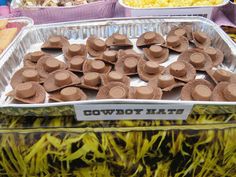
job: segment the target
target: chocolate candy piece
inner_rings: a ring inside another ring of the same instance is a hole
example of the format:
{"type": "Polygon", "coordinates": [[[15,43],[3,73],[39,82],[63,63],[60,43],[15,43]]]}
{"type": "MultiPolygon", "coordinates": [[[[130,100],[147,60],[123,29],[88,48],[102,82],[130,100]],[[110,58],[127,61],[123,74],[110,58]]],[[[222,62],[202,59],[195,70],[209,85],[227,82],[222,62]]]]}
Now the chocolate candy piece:
{"type": "Polygon", "coordinates": [[[59,91],[53,92],[49,94],[49,99],[59,102],[68,101],[73,101],[86,100],[87,98],[86,94],[80,89],[76,87],[66,87],[59,91]]]}
{"type": "Polygon", "coordinates": [[[63,62],[60,61],[53,57],[49,56],[44,56],[39,59],[37,64],[36,65],[36,69],[38,70],[40,77],[44,78],[48,78],[49,74],[55,71],[59,70],[63,70],[67,68],[67,65],[63,62]]]}
{"type": "Polygon", "coordinates": [[[44,87],[47,92],[51,92],[56,91],[69,86],[72,86],[80,84],[80,78],[78,76],[67,70],[59,70],[54,72],[50,74],[49,75],[47,79],[46,79],[44,83],[44,87]]]}
{"type": "Polygon", "coordinates": [[[104,41],[101,39],[95,36],[90,36],[87,40],[87,44],[86,44],[87,46],[89,55],[94,56],[92,57],[97,57],[101,55],[106,49],[106,45],[104,41]]]}
{"type": "Polygon", "coordinates": [[[205,49],[204,47],[204,52],[208,54],[210,57],[213,63],[213,66],[217,66],[222,63],[224,59],[224,55],[223,52],[218,49],[211,47],[206,47],[205,49]]]}
{"type": "Polygon", "coordinates": [[[94,90],[99,90],[99,88],[101,85],[101,77],[99,73],[93,72],[87,72],[89,73],[84,73],[84,75],[81,79],[81,85],[78,85],[82,88],[84,88],[94,90]]]}
{"type": "Polygon", "coordinates": [[[212,70],[207,70],[207,73],[216,84],[219,82],[224,81],[229,81],[231,76],[232,76],[232,73],[229,71],[227,71],[223,69],[210,69],[212,70]]]}
{"type": "Polygon", "coordinates": [[[112,34],[110,37],[107,38],[105,42],[108,47],[132,47],[133,45],[131,41],[130,41],[126,35],[117,33],[112,34]]]}
{"type": "Polygon", "coordinates": [[[18,84],[30,81],[34,81],[39,83],[43,83],[44,79],[40,78],[38,71],[33,68],[29,68],[25,67],[23,68],[22,68],[14,73],[14,75],[12,76],[10,84],[11,84],[12,88],[15,88],[18,84]]]}
{"type": "Polygon", "coordinates": [[[86,59],[84,57],[80,56],[76,56],[72,58],[69,62],[69,70],[75,72],[84,72],[82,71],[83,67],[82,69],[84,63],[86,59]]]}
{"type": "Polygon", "coordinates": [[[131,99],[161,99],[162,95],[162,90],[160,88],[156,87],[152,87],[151,85],[147,85],[147,86],[134,87],[130,88],[129,97],[131,99]]]}
{"type": "Polygon", "coordinates": [[[101,75],[102,84],[105,85],[109,84],[111,82],[121,82],[127,85],[130,85],[130,78],[121,73],[120,73],[116,71],[111,71],[110,73],[103,75],[101,75]]]}
{"type": "Polygon", "coordinates": [[[188,63],[190,63],[194,66],[196,70],[203,71],[205,71],[211,69],[213,66],[213,64],[209,55],[204,52],[204,51],[200,49],[194,48],[195,49],[191,49],[187,50],[180,54],[177,60],[180,61],[184,61],[188,63]]]}
{"type": "Polygon", "coordinates": [[[138,73],[140,78],[145,81],[150,81],[148,80],[155,78],[153,77],[157,77],[164,72],[164,67],[159,65],[157,62],[151,61],[146,61],[142,59],[140,61],[139,59],[138,68],[138,73]]]}
{"type": "Polygon", "coordinates": [[[236,101],[236,83],[225,82],[221,82],[217,84],[213,91],[212,98],[213,101],[236,101]]]}
{"type": "Polygon", "coordinates": [[[197,79],[189,82],[182,88],[180,98],[181,96],[181,100],[205,101],[209,101],[211,98],[213,89],[214,89],[213,85],[209,82],[203,79],[197,79]]]}
{"type": "Polygon", "coordinates": [[[111,68],[111,66],[107,64],[100,60],[86,60],[84,63],[83,67],[83,71],[84,73],[89,72],[107,73],[110,72],[111,68]]]}
{"type": "Polygon", "coordinates": [[[196,46],[197,47],[203,49],[210,46],[211,44],[211,40],[209,36],[208,37],[207,33],[201,32],[193,32],[193,39],[194,43],[196,46]]]}
{"type": "Polygon", "coordinates": [[[124,84],[120,82],[110,82],[110,83],[104,86],[103,86],[100,88],[96,97],[98,99],[126,99],[128,96],[129,91],[129,87],[128,87],[124,84]]]}
{"type": "Polygon", "coordinates": [[[69,61],[74,57],[76,56],[85,57],[86,57],[87,53],[87,50],[85,45],[81,44],[73,44],[65,47],[63,47],[63,51],[65,59],[69,61]]]}
{"type": "Polygon", "coordinates": [[[48,40],[44,42],[44,43],[41,48],[42,49],[57,49],[61,50],[64,47],[69,45],[69,43],[67,39],[63,36],[50,36],[48,40]]]}
{"type": "Polygon", "coordinates": [[[156,45],[152,45],[152,46],[149,47],[151,48],[144,48],[144,54],[145,58],[146,58],[151,61],[154,61],[160,64],[161,63],[165,62],[168,59],[169,55],[169,49],[161,46],[156,45]]]}
{"type": "Polygon", "coordinates": [[[179,25],[181,26],[172,27],[172,28],[168,34],[167,35],[167,39],[169,36],[173,36],[186,37],[190,42],[192,39],[192,26],[190,25],[179,25]]]}
{"type": "Polygon", "coordinates": [[[209,101],[211,97],[212,93],[211,89],[208,86],[204,85],[200,85],[202,84],[195,86],[193,90],[191,96],[192,94],[193,99],[197,101],[209,101]]]}
{"type": "Polygon", "coordinates": [[[167,67],[166,70],[167,73],[172,75],[173,77],[174,75],[174,78],[184,82],[187,82],[194,79],[196,76],[196,71],[194,67],[190,64],[186,62],[182,61],[178,61],[174,62],[167,67]]]}
{"type": "Polygon", "coordinates": [[[164,44],[165,40],[164,39],[159,33],[153,32],[146,32],[144,33],[138,38],[136,43],[137,47],[142,47],[149,46],[155,44],[164,44]]]}
{"type": "Polygon", "coordinates": [[[104,61],[105,62],[112,64],[115,64],[117,60],[117,51],[111,50],[106,50],[108,51],[104,51],[103,54],[98,57],[95,58],[95,59],[104,61]]]}
{"type": "Polygon", "coordinates": [[[26,82],[24,83],[19,83],[15,88],[15,89],[8,93],[7,96],[13,97],[15,99],[23,103],[33,104],[38,103],[43,103],[45,99],[46,95],[44,88],[39,84],[35,82],[26,82]]]}
{"type": "Polygon", "coordinates": [[[167,41],[165,46],[174,51],[179,53],[183,52],[188,49],[189,45],[188,39],[182,36],[178,36],[174,35],[173,36],[169,36],[167,37],[167,41]]]}

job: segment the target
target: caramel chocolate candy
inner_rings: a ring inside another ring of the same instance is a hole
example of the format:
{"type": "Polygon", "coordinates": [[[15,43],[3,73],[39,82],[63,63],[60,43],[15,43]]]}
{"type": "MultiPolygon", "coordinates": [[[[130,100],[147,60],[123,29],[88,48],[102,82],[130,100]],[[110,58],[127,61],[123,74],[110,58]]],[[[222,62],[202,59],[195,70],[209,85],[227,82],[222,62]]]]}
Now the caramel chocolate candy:
{"type": "Polygon", "coordinates": [[[224,82],[220,82],[220,84],[219,82],[215,88],[214,88],[212,96],[212,100],[215,101],[236,101],[236,83],[224,82]]]}
{"type": "Polygon", "coordinates": [[[57,49],[61,50],[64,47],[69,45],[69,43],[67,39],[63,36],[56,35],[54,36],[50,36],[47,41],[45,41],[43,45],[42,44],[41,49],[55,49],[53,50],[57,49]]]}
{"type": "Polygon", "coordinates": [[[54,72],[50,74],[49,75],[47,79],[46,79],[44,83],[44,87],[47,92],[51,92],[56,91],[69,86],[72,86],[80,84],[80,78],[71,72],[67,70],[59,70],[54,72]]]}
{"type": "Polygon", "coordinates": [[[101,60],[107,63],[111,64],[115,64],[117,60],[118,54],[117,56],[117,51],[113,50],[107,50],[103,52],[104,53],[94,59],[99,60],[101,60]]]}
{"type": "Polygon", "coordinates": [[[111,66],[106,63],[102,62],[104,61],[98,60],[86,60],[84,63],[83,67],[83,71],[84,73],[89,72],[105,73],[106,73],[110,72],[111,68],[111,66]]]}
{"type": "Polygon", "coordinates": [[[147,32],[143,33],[137,40],[136,45],[138,47],[144,47],[149,46],[155,44],[164,44],[165,40],[164,39],[159,33],[153,32],[147,32]]]}
{"type": "Polygon", "coordinates": [[[107,47],[105,42],[101,39],[95,36],[90,36],[87,40],[87,44],[86,44],[87,46],[89,55],[94,56],[92,57],[97,57],[101,55],[106,49],[106,47],[107,47]]]}
{"type": "Polygon", "coordinates": [[[197,79],[189,82],[182,88],[181,93],[181,100],[185,100],[202,101],[209,101],[211,99],[213,88],[214,88],[212,84],[209,82],[203,79],[197,79]]]}
{"type": "Polygon", "coordinates": [[[81,80],[81,84],[80,87],[94,90],[98,90],[101,85],[101,78],[99,73],[93,72],[87,72],[89,73],[84,73],[84,75],[81,80]]]}
{"type": "Polygon", "coordinates": [[[162,95],[162,91],[161,89],[157,87],[153,87],[149,85],[147,86],[133,87],[130,89],[129,96],[130,99],[161,99],[162,95]]]}
{"type": "Polygon", "coordinates": [[[210,69],[212,70],[207,70],[207,73],[216,84],[219,82],[224,81],[229,81],[232,74],[230,71],[227,71],[223,69],[210,69]]]}
{"type": "Polygon", "coordinates": [[[44,56],[46,57],[41,57],[36,65],[36,69],[38,70],[40,77],[45,78],[47,78],[49,74],[55,71],[60,70],[66,69],[67,67],[65,63],[60,61],[53,57],[49,56],[44,56]]]}
{"type": "Polygon", "coordinates": [[[49,94],[49,99],[55,101],[59,102],[68,101],[75,101],[86,100],[87,98],[86,94],[80,89],[76,87],[66,87],[59,91],[53,92],[49,94]]]}
{"type": "Polygon", "coordinates": [[[35,68],[38,61],[41,57],[48,55],[48,54],[45,53],[41,51],[34,51],[36,52],[29,53],[24,56],[24,66],[26,67],[30,67],[35,68]]]}
{"type": "Polygon", "coordinates": [[[146,61],[142,59],[140,59],[138,65],[138,72],[140,79],[141,79],[145,81],[150,81],[148,80],[155,78],[153,77],[157,77],[164,72],[164,67],[159,65],[157,62],[151,61],[146,61]]]}
{"type": "Polygon", "coordinates": [[[224,59],[224,55],[223,52],[216,48],[210,47],[206,47],[205,49],[204,47],[204,52],[208,54],[210,57],[213,63],[213,66],[217,66],[222,63],[224,59]]]}
{"type": "Polygon", "coordinates": [[[44,79],[42,78],[40,78],[38,71],[33,68],[29,68],[25,67],[15,72],[11,79],[10,85],[11,83],[12,88],[15,88],[18,84],[30,81],[38,82],[39,83],[43,83],[44,79]]]}
{"type": "Polygon", "coordinates": [[[169,49],[161,46],[156,45],[152,45],[152,46],[149,47],[151,48],[144,48],[144,50],[143,50],[145,58],[151,61],[154,61],[160,64],[161,63],[165,62],[168,59],[169,55],[169,49]]]}
{"type": "Polygon", "coordinates": [[[69,69],[70,71],[82,73],[83,71],[83,65],[86,59],[85,57],[80,56],[76,56],[74,57],[68,62],[69,66],[69,69]]]}
{"type": "Polygon", "coordinates": [[[115,70],[125,75],[133,75],[137,74],[137,67],[138,63],[141,58],[141,57],[137,55],[129,54],[130,55],[125,55],[120,58],[115,65],[115,70]]]}
{"type": "Polygon", "coordinates": [[[167,67],[166,70],[167,73],[172,75],[175,79],[185,82],[191,81],[191,80],[195,79],[196,75],[196,69],[189,63],[182,61],[177,61],[175,62],[174,62],[167,67]]]}
{"type": "Polygon", "coordinates": [[[112,34],[110,37],[107,38],[105,42],[108,47],[132,47],[133,45],[131,41],[130,41],[126,35],[117,33],[112,34]]]}
{"type": "Polygon", "coordinates": [[[39,84],[35,82],[27,82],[23,83],[19,83],[14,89],[14,90],[8,93],[7,96],[13,97],[14,99],[19,101],[23,103],[34,104],[39,103],[43,103],[45,99],[46,95],[44,88],[39,84]]]}
{"type": "Polygon", "coordinates": [[[161,74],[163,75],[159,75],[159,76],[154,78],[149,81],[149,85],[151,85],[153,87],[159,87],[163,90],[161,91],[170,91],[175,88],[183,86],[184,84],[183,82],[177,81],[175,79],[172,75],[168,74],[161,74]]]}
{"type": "Polygon", "coordinates": [[[167,37],[167,41],[165,46],[174,51],[180,53],[186,51],[188,49],[189,45],[188,39],[182,36],[178,36],[172,35],[174,36],[169,36],[167,37]]]}
{"type": "Polygon", "coordinates": [[[76,56],[81,57],[86,57],[87,55],[87,50],[85,45],[81,44],[71,44],[71,45],[63,47],[63,50],[62,48],[64,55],[65,59],[69,61],[74,57],[76,56]]]}
{"type": "Polygon", "coordinates": [[[180,36],[185,37],[190,41],[192,40],[192,27],[189,25],[182,25],[174,27],[173,27],[167,35],[167,37],[172,36],[177,36],[182,37],[180,36]]]}
{"type": "Polygon", "coordinates": [[[121,82],[125,84],[126,85],[130,85],[130,78],[127,76],[126,76],[123,74],[116,71],[111,71],[110,73],[101,75],[102,85],[106,85],[110,83],[111,82],[121,82]]]}
{"type": "Polygon", "coordinates": [[[193,32],[193,40],[196,47],[203,49],[210,46],[211,44],[211,38],[206,34],[208,33],[200,32],[193,32]]]}
{"type": "Polygon", "coordinates": [[[177,60],[180,61],[184,61],[193,65],[196,70],[201,71],[205,71],[211,69],[213,66],[213,64],[211,60],[210,56],[200,49],[194,48],[195,49],[190,49],[180,54],[177,60]]]}
{"type": "Polygon", "coordinates": [[[99,99],[124,99],[128,98],[129,88],[130,87],[128,87],[124,84],[120,82],[110,82],[109,84],[101,87],[98,92],[96,98],[99,99]]]}

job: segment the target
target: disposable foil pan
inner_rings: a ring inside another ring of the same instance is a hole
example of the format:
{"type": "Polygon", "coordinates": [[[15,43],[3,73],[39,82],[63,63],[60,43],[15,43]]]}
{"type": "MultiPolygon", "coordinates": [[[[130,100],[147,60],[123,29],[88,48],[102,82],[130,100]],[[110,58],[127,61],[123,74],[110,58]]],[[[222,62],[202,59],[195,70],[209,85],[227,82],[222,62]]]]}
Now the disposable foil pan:
{"type": "Polygon", "coordinates": [[[0,18],[0,20],[2,20],[7,19],[8,21],[8,26],[11,27],[17,27],[18,29],[18,31],[14,39],[2,53],[0,53],[0,59],[1,59],[8,49],[11,48],[12,45],[18,40],[20,35],[21,35],[22,32],[25,28],[33,25],[33,20],[29,18],[25,17],[18,17],[14,18],[0,18]]]}
{"type": "Polygon", "coordinates": [[[117,0],[100,0],[98,1],[80,5],[73,6],[59,7],[51,7],[29,6],[25,6],[22,4],[22,0],[13,0],[11,3],[11,13],[15,16],[26,16],[31,18],[34,20],[35,24],[39,24],[54,23],[70,21],[83,20],[93,19],[106,18],[110,18],[114,16],[116,1],[117,0]]]}
{"type": "MultiPolygon", "coordinates": [[[[126,34],[134,43],[139,35],[147,31],[155,31],[160,33],[165,37],[173,25],[188,24],[192,25],[194,31],[203,31],[209,34],[212,39],[212,45],[222,50],[225,56],[224,63],[219,67],[236,72],[236,46],[232,40],[215,24],[211,21],[201,17],[161,17],[149,18],[116,19],[108,19],[102,20],[52,24],[46,25],[38,25],[26,30],[8,51],[4,56],[0,62],[0,109],[0,113],[12,115],[26,115],[41,116],[76,115],[78,119],[86,120],[90,117],[83,116],[84,110],[100,110],[104,108],[115,109],[124,109],[128,108],[133,109],[142,107],[144,109],[153,108],[170,109],[177,108],[183,111],[184,115],[176,116],[180,119],[186,119],[188,115],[196,113],[201,114],[219,114],[236,113],[236,107],[235,102],[218,102],[180,101],[179,98],[180,90],[177,89],[175,92],[164,96],[164,100],[134,100],[130,99],[120,100],[94,100],[95,94],[88,92],[90,100],[84,101],[54,103],[46,101],[44,104],[19,104],[5,95],[12,89],[9,83],[11,77],[17,69],[23,66],[23,58],[26,53],[38,50],[42,44],[49,36],[54,34],[67,36],[71,43],[83,43],[91,35],[97,35],[98,37],[105,38],[116,32],[126,34]]],[[[121,115],[125,118],[130,119],[143,118],[152,119],[159,118],[162,116],[150,117],[143,114],[141,115],[121,115]]],[[[111,119],[115,118],[120,119],[121,117],[116,115],[110,114],[110,116],[100,114],[95,111],[97,115],[95,119],[111,119]]],[[[137,78],[133,78],[130,86],[137,86],[146,85],[146,83],[137,78]]],[[[162,65],[166,66],[177,59],[177,55],[171,54],[170,59],[162,65]]],[[[62,53],[53,53],[58,59],[63,60],[62,53]]],[[[196,78],[210,79],[204,75],[198,74],[196,78]]],[[[170,119],[175,119],[173,115],[168,115],[170,119]]],[[[137,52],[141,52],[140,50],[134,47],[137,52]]]]}

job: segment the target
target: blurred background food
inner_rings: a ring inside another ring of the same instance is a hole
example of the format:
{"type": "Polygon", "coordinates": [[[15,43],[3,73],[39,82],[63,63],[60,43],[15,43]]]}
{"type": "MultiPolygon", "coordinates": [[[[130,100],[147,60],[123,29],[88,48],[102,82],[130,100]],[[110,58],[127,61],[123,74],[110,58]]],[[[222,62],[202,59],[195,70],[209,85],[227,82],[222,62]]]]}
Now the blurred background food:
{"type": "Polygon", "coordinates": [[[69,6],[85,4],[97,1],[99,0],[23,0],[23,6],[69,6]]]}

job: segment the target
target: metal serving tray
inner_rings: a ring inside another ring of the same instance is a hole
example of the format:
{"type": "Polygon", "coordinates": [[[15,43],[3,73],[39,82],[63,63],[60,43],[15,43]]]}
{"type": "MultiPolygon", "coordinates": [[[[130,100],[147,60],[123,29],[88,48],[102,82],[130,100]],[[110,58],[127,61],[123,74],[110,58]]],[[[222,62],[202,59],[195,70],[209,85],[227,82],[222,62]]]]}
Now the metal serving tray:
{"type": "MultiPolygon", "coordinates": [[[[129,99],[121,100],[94,100],[95,94],[86,92],[89,94],[89,100],[85,101],[67,102],[54,103],[47,100],[45,104],[20,104],[5,95],[11,90],[10,79],[14,72],[23,66],[23,57],[28,52],[39,50],[43,42],[52,34],[63,35],[67,37],[70,41],[70,43],[84,43],[89,35],[96,35],[102,38],[106,38],[116,32],[127,34],[130,39],[135,42],[136,38],[146,31],[155,31],[161,33],[164,37],[169,32],[172,26],[184,23],[191,24],[194,31],[200,30],[209,34],[212,39],[212,45],[222,50],[225,56],[224,62],[219,66],[234,72],[236,71],[236,46],[232,40],[215,24],[210,20],[200,17],[163,17],[149,18],[116,19],[109,19],[101,20],[63,23],[44,25],[40,25],[29,28],[19,37],[9,49],[0,62],[0,113],[3,113],[11,115],[22,115],[31,113],[35,116],[54,116],[61,115],[60,110],[63,110],[63,115],[77,115],[78,119],[88,120],[80,112],[86,109],[111,108],[117,109],[128,108],[132,109],[141,107],[148,108],[154,107],[159,108],[180,108],[184,110],[183,114],[185,115],[178,116],[178,119],[186,119],[189,114],[195,113],[204,114],[217,114],[232,113],[236,112],[236,106],[235,102],[213,102],[207,101],[203,102],[195,101],[180,101],[179,98],[180,89],[165,95],[164,96],[163,100],[133,100],[129,99]]],[[[133,78],[130,86],[138,86],[145,85],[146,83],[137,78],[133,78]]],[[[171,53],[169,60],[163,64],[165,66],[176,60],[177,54],[171,53]]],[[[123,117],[128,119],[145,118],[145,113],[140,116],[134,115],[130,115],[127,117],[123,117]]],[[[53,53],[58,59],[63,60],[63,56],[62,53],[53,53]]],[[[95,119],[106,119],[106,115],[97,115],[95,119]]],[[[210,79],[203,74],[198,74],[197,78],[210,79]]],[[[137,52],[141,52],[142,51],[134,47],[137,52]]],[[[111,115],[108,119],[112,119],[113,115],[111,115]]],[[[113,116],[118,119],[122,117],[113,116]]],[[[147,119],[153,119],[153,117],[151,118],[147,116],[147,119]]],[[[171,119],[172,115],[168,117],[171,119]]]]}
{"type": "Polygon", "coordinates": [[[17,33],[17,34],[13,40],[8,46],[1,54],[0,52],[0,59],[2,58],[4,54],[18,39],[21,34],[21,33],[25,28],[33,25],[33,20],[29,18],[25,17],[8,18],[1,18],[0,16],[0,20],[8,19],[6,20],[8,20],[8,24],[12,26],[16,27],[20,29],[17,33]]]}

